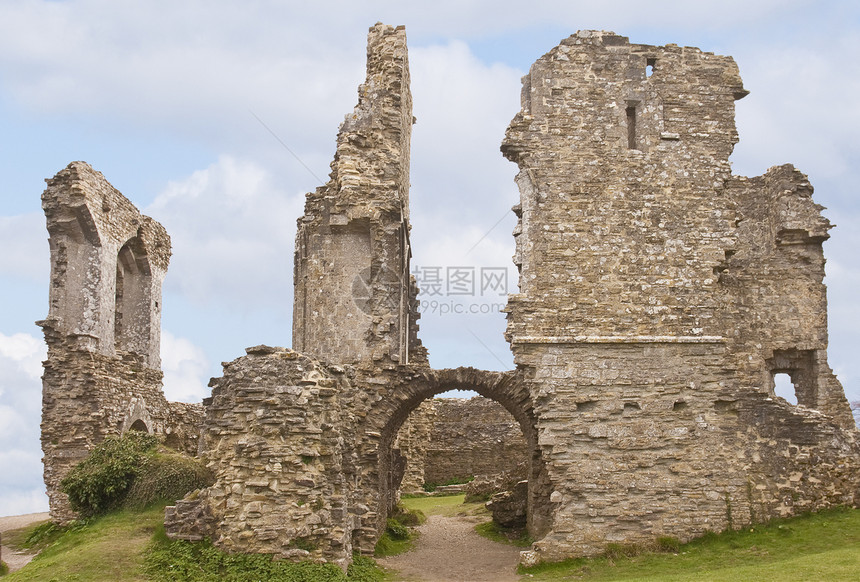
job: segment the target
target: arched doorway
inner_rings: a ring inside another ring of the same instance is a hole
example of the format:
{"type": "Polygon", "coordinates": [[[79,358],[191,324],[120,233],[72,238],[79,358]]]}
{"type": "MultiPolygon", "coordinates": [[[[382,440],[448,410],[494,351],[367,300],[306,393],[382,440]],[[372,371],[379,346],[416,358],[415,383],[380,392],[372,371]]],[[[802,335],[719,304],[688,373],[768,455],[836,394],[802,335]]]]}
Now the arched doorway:
{"type": "Polygon", "coordinates": [[[536,420],[530,395],[518,371],[496,372],[477,370],[472,367],[440,370],[416,369],[410,374],[401,374],[387,383],[386,396],[377,403],[366,423],[365,442],[375,443],[377,464],[361,479],[369,486],[376,485],[376,536],[369,540],[366,528],[354,532],[357,545],[364,552],[372,551],[373,545],[384,528],[387,516],[397,501],[396,483],[391,480],[395,463],[399,461],[394,452],[394,444],[398,431],[412,412],[424,401],[449,390],[473,391],[502,405],[518,421],[530,453],[527,522],[528,531],[534,539],[540,539],[549,531],[551,523],[550,486],[537,438],[536,420]]]}

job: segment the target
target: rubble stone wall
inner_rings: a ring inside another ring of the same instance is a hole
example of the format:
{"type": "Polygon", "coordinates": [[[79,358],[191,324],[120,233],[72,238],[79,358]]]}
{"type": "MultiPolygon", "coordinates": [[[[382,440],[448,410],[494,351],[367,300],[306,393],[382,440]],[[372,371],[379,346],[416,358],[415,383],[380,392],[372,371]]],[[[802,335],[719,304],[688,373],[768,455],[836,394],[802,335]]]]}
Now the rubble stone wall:
{"type": "Polygon", "coordinates": [[[202,409],[199,405],[168,404],[161,391],[160,344],[161,286],[170,258],[170,239],[160,224],[142,214],[98,172],[83,162],[73,162],[49,181],[41,199],[47,220],[51,261],[51,281],[48,317],[39,322],[49,348],[43,378],[42,445],[44,456],[44,473],[52,519],[61,523],[76,517],[60,487],[61,478],[107,435],[123,433],[134,425],[151,433],[164,434],[175,448],[196,452],[202,409]]]}
{"type": "Polygon", "coordinates": [[[367,80],[359,87],[359,102],[341,125],[329,182],[307,196],[304,214],[298,221],[294,273],[295,297],[293,321],[293,348],[329,362],[426,363],[426,352],[417,337],[417,288],[408,268],[411,255],[408,206],[410,141],[413,122],[405,28],[376,24],[368,34],[367,80]]]}
{"type": "MultiPolygon", "coordinates": [[[[499,402],[516,418],[529,443],[537,443],[528,395],[519,376],[513,373],[487,372],[466,368],[434,371],[425,366],[395,366],[387,369],[329,365],[285,348],[257,347],[247,349],[247,355],[225,365],[223,377],[213,381],[213,396],[204,403],[206,411],[203,445],[205,459],[215,475],[215,485],[192,494],[167,510],[165,525],[169,537],[193,540],[209,537],[217,546],[233,551],[271,553],[287,559],[322,559],[346,565],[354,550],[371,555],[397,497],[403,472],[393,471],[395,438],[406,420],[423,402],[451,389],[471,389],[499,402]]],[[[535,464],[529,490],[529,508],[536,524],[546,522],[549,503],[541,468],[535,464]]]]}
{"type": "Polygon", "coordinates": [[[539,59],[523,80],[522,110],[511,123],[501,150],[520,168],[516,263],[520,269],[520,292],[509,298],[507,336],[534,398],[540,449],[545,459],[555,505],[551,531],[533,547],[529,561],[599,553],[608,542],[641,542],[666,534],[685,540],[702,533],[858,500],[860,452],[842,389],[826,364],[826,302],[821,245],[831,227],[812,200],[808,179],[789,165],[773,168],[760,178],[732,177],[728,158],[736,139],[733,102],[746,94],[733,60],[689,47],[637,45],[611,33],[582,30],[539,59]],[[790,373],[799,396],[796,407],[773,394],[773,374],[790,373]]]}
{"type": "Polygon", "coordinates": [[[397,433],[394,447],[403,458],[405,463],[404,472],[399,488],[403,493],[416,493],[421,492],[426,481],[425,470],[427,448],[431,439],[431,434],[434,428],[436,416],[435,400],[427,400],[420,405],[408,418],[397,433]]]}
{"type": "Polygon", "coordinates": [[[442,398],[434,399],[435,417],[427,443],[424,464],[425,482],[442,483],[452,479],[459,479],[482,475],[494,475],[510,470],[529,459],[529,450],[521,428],[512,415],[499,404],[481,396],[468,399],[442,398]]]}

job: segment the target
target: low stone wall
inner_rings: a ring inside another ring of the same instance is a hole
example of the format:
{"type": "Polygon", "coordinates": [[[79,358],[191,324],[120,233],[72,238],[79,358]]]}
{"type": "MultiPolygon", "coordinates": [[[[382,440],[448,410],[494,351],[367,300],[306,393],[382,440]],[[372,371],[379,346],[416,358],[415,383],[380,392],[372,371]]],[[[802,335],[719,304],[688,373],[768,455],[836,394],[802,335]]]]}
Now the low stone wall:
{"type": "Polygon", "coordinates": [[[512,415],[499,404],[489,399],[480,396],[469,399],[439,398],[433,400],[435,415],[427,444],[424,465],[424,480],[429,483],[444,483],[452,479],[466,478],[478,475],[495,475],[514,468],[528,458],[528,449],[522,429],[512,415]]]}

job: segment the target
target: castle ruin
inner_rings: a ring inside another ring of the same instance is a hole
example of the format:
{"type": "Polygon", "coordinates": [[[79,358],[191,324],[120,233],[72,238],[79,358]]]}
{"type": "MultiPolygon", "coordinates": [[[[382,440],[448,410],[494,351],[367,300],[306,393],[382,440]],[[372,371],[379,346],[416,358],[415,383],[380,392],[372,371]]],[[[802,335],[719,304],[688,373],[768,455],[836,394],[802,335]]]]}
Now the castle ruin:
{"type": "Polygon", "coordinates": [[[805,176],[788,164],[751,179],[732,175],[728,158],[737,139],[733,102],[746,95],[734,60],[688,47],[638,45],[610,32],[580,31],[539,59],[523,79],[522,108],[508,128],[501,152],[519,167],[515,264],[519,267],[519,292],[509,297],[507,339],[515,356],[516,370],[431,369],[418,336],[417,288],[410,279],[409,148],[413,121],[405,30],[377,23],[369,32],[367,74],[356,108],[341,125],[329,182],[308,195],[296,240],[293,349],[257,345],[226,365],[201,408],[164,402],[158,359],[160,288],[170,253],[168,235],[85,164],[75,162],[49,182],[43,198],[51,238],[52,276],[50,317],[42,324],[50,350],[45,366],[43,436],[46,478],[54,520],[70,517],[58,480],[102,437],[134,427],[168,435],[179,448],[199,449],[216,475],[215,484],[167,508],[167,534],[190,540],[208,538],[225,550],[268,553],[291,559],[316,558],[347,565],[354,551],[372,552],[407,470],[396,438],[405,421],[425,400],[450,389],[472,390],[503,405],[523,431],[522,453],[529,463],[527,526],[536,543],[522,555],[526,563],[600,553],[610,543],[640,543],[665,535],[687,540],[705,533],[860,500],[860,442],[842,387],[828,366],[823,244],[830,228],[805,176]],[[789,373],[797,391],[797,406],[774,395],[774,375],[789,373]]]}

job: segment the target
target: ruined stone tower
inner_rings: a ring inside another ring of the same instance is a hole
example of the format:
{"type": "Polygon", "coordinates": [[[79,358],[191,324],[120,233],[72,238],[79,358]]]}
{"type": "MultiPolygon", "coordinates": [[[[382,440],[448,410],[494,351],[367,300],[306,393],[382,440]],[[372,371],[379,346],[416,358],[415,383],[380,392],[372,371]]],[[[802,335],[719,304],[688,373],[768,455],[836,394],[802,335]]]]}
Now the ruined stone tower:
{"type": "Polygon", "coordinates": [[[43,376],[42,446],[44,454],[45,477],[52,519],[62,522],[75,517],[58,485],[67,472],[107,435],[118,434],[130,429],[167,434],[170,444],[194,451],[201,412],[200,406],[166,402],[161,390],[160,349],[161,288],[171,254],[169,237],[161,224],[143,215],[99,173],[83,162],[73,162],[49,181],[41,198],[50,237],[51,276],[49,315],[41,323],[49,349],[43,376]]]}
{"type": "Polygon", "coordinates": [[[827,329],[822,245],[830,226],[812,199],[807,177],[787,165],[754,179],[732,176],[728,158],[737,139],[733,102],[746,94],[733,59],[687,47],[637,45],[614,33],[581,31],[539,59],[523,79],[522,110],[510,124],[501,151],[520,167],[515,261],[520,269],[520,291],[509,298],[507,337],[535,400],[540,446],[547,461],[556,507],[552,532],[534,548],[542,559],[592,551],[607,541],[636,541],[665,534],[683,538],[804,509],[851,502],[858,484],[856,435],[846,398],[826,362],[827,329]],[[773,375],[787,371],[796,385],[798,407],[773,396],[773,375]],[[844,454],[843,460],[827,463],[809,461],[844,454]]]}
{"type": "Polygon", "coordinates": [[[359,103],[341,125],[329,182],[307,196],[304,216],[298,219],[294,271],[295,297],[293,321],[293,348],[330,362],[353,363],[364,361],[404,363],[426,362],[426,353],[417,338],[417,290],[410,280],[409,171],[410,138],[413,119],[405,28],[377,24],[368,35],[366,82],[359,87],[359,103]]]}

